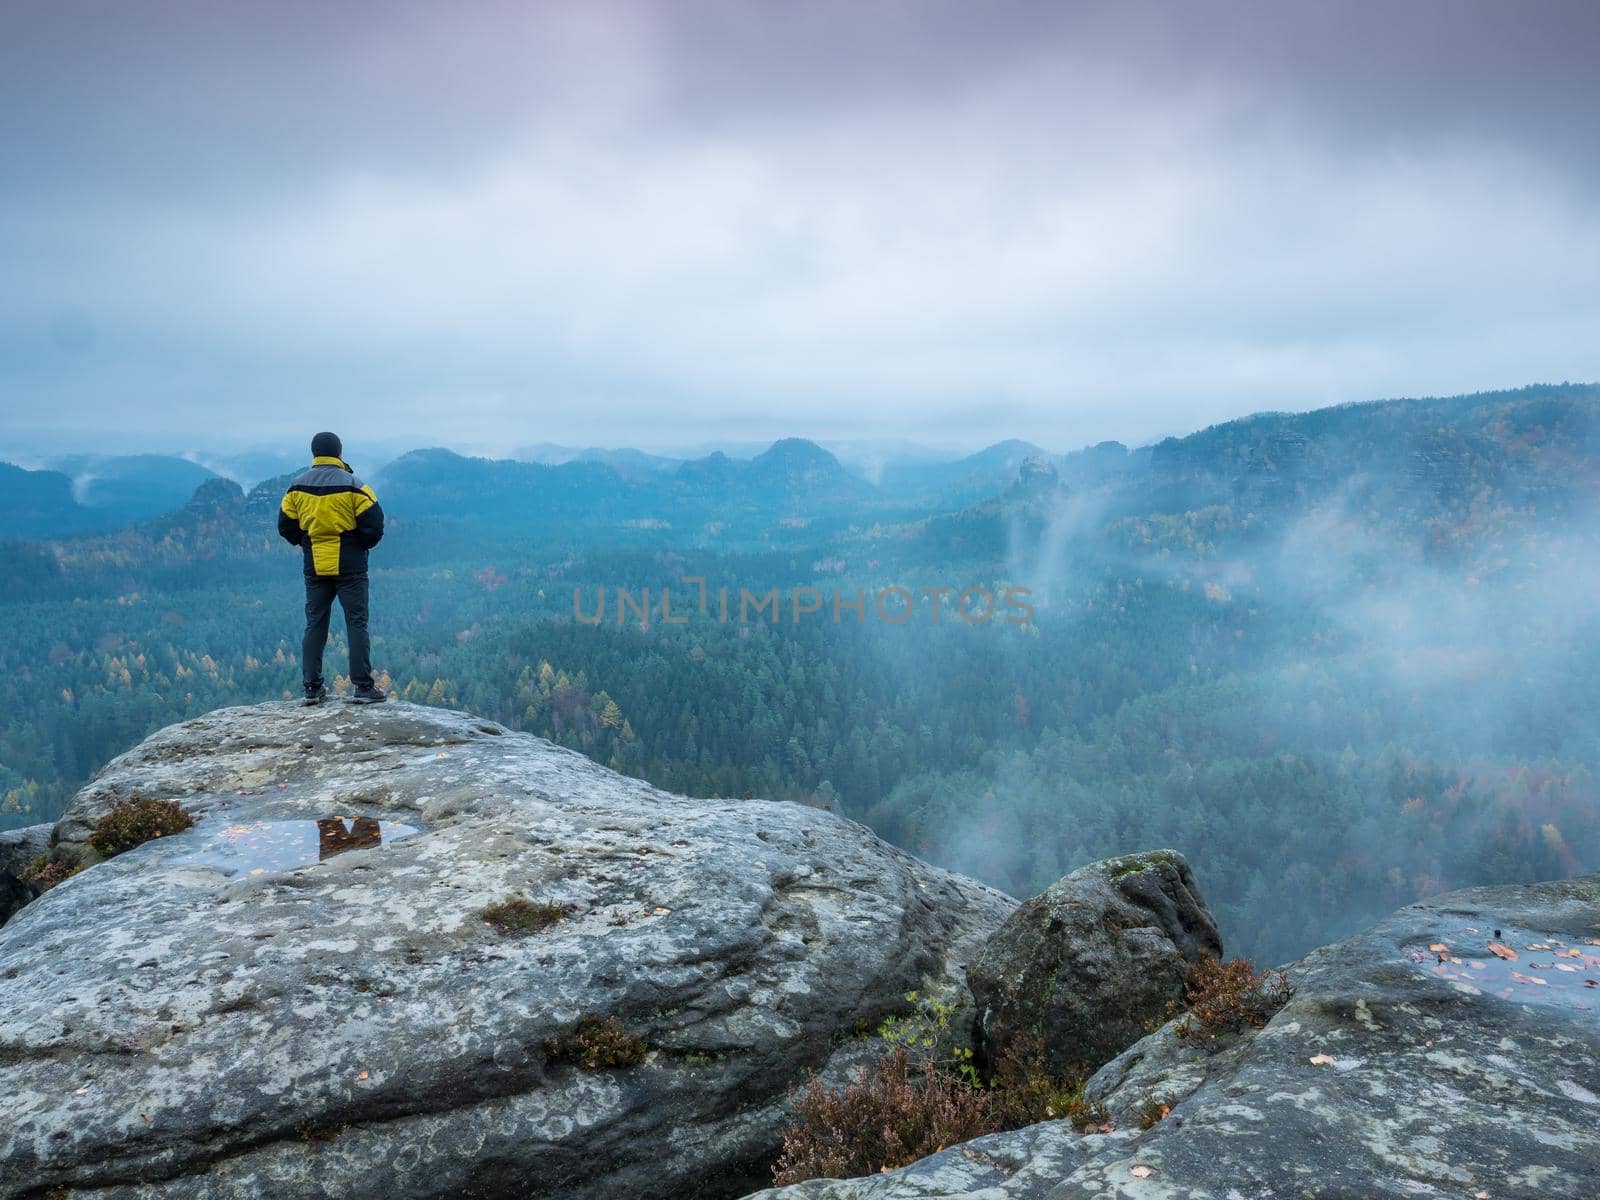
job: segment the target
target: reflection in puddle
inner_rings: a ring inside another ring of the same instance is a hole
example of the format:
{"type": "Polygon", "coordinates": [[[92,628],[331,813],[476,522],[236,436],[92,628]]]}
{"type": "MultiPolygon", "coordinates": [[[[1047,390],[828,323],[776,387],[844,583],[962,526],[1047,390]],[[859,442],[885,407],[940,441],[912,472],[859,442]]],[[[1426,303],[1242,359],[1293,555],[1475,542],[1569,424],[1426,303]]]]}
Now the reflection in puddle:
{"type": "Polygon", "coordinates": [[[1401,951],[1408,959],[1441,978],[1466,984],[1513,1002],[1552,1005],[1584,1011],[1600,1011],[1600,939],[1572,942],[1509,926],[1502,929],[1462,926],[1430,943],[1402,946],[1401,951]]]}
{"type": "Polygon", "coordinates": [[[350,850],[372,848],[419,832],[414,826],[366,817],[347,818],[335,816],[317,820],[295,820],[234,822],[221,827],[195,850],[184,854],[174,861],[214,867],[230,875],[282,872],[316,863],[350,850]]]}

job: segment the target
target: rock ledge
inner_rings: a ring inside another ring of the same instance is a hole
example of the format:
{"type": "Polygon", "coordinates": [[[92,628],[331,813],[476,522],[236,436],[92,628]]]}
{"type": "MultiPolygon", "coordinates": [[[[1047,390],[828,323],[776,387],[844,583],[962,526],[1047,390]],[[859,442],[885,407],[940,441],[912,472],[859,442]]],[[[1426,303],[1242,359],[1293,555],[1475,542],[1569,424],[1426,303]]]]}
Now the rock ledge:
{"type": "Polygon", "coordinates": [[[925,865],[838,816],[785,803],[683,799],[610,772],[575,753],[464,715],[396,703],[371,707],[270,704],[224,710],[161,731],[113,762],[77,797],[54,832],[59,843],[83,843],[93,819],[121,795],[178,798],[200,818],[190,831],[148,843],[69,879],[0,927],[0,1195],[38,1197],[64,1187],[75,1197],[604,1197],[735,1196],[763,1182],[792,1090],[811,1068],[839,1070],[876,1049],[840,1032],[879,1022],[912,988],[958,996],[967,963],[1015,902],[968,879],[925,865]],[[587,1014],[616,1017],[649,1046],[639,1067],[589,1072],[546,1052],[587,1014]],[[515,894],[561,906],[565,917],[546,931],[508,938],[483,922],[482,909],[515,894]]]}

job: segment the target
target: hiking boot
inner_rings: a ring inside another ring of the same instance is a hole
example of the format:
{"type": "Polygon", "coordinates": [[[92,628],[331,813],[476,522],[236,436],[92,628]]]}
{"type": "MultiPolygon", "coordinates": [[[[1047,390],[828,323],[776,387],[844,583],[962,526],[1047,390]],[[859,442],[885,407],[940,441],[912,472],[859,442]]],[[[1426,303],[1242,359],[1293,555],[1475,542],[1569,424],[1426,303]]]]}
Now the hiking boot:
{"type": "Polygon", "coordinates": [[[307,688],[302,701],[302,706],[310,707],[320,705],[328,698],[327,687],[319,685],[316,689],[307,688]]]}
{"type": "Polygon", "coordinates": [[[383,702],[388,698],[383,691],[372,685],[364,685],[356,688],[350,698],[351,703],[367,704],[383,702]]]}

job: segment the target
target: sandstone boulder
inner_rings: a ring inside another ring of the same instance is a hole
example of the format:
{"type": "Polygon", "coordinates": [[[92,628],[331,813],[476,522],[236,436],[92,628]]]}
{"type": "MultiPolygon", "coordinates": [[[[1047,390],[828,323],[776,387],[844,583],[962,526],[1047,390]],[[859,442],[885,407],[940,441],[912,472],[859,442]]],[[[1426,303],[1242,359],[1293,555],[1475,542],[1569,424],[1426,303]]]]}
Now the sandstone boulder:
{"type": "Polygon", "coordinates": [[[1203,954],[1222,956],[1221,938],[1185,859],[1174,851],[1162,850],[1096,862],[1074,872],[1019,907],[989,941],[968,974],[977,1009],[973,1045],[981,1061],[992,1065],[1018,1035],[1042,1034],[1047,1064],[1056,1070],[1094,1070],[1169,1018],[1168,1005],[1182,1000],[1186,963],[1203,954]]]}
{"type": "Polygon", "coordinates": [[[19,878],[33,861],[48,851],[51,829],[50,824],[40,824],[16,830],[0,832],[0,926],[6,923],[13,915],[34,898],[35,890],[19,878]]]}

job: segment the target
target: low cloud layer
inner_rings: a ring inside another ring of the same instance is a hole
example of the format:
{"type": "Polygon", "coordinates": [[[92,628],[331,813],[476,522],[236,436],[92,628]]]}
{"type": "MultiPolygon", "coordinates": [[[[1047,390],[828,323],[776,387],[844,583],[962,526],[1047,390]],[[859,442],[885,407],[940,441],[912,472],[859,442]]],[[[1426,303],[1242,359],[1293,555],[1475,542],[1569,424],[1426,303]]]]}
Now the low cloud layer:
{"type": "Polygon", "coordinates": [[[1253,410],[1600,377],[1599,92],[1588,57],[1600,40],[1600,11],[1591,5],[1407,4],[606,4],[562,5],[9,4],[0,22],[0,435],[264,440],[336,421],[349,440],[381,435],[499,449],[531,440],[651,444],[782,435],[900,436],[973,445],[1011,434],[1065,449],[1110,436],[1136,442],[1253,410]]]}

